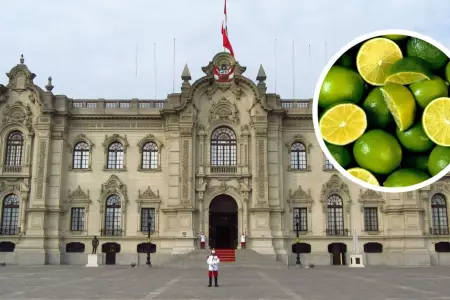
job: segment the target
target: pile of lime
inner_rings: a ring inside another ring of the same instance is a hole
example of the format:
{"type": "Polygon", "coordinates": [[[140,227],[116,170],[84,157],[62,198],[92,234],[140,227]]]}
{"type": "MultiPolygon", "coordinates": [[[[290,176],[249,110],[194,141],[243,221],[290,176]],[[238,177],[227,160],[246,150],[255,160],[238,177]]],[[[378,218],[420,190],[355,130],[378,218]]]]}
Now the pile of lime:
{"type": "Polygon", "coordinates": [[[318,101],[319,107],[319,123],[321,134],[330,152],[337,162],[353,176],[374,186],[395,187],[406,187],[420,183],[441,172],[450,162],[450,100],[449,96],[450,66],[449,58],[437,47],[419,38],[399,35],[389,35],[372,38],[353,47],[337,60],[326,76],[322,85],[318,101]]]}

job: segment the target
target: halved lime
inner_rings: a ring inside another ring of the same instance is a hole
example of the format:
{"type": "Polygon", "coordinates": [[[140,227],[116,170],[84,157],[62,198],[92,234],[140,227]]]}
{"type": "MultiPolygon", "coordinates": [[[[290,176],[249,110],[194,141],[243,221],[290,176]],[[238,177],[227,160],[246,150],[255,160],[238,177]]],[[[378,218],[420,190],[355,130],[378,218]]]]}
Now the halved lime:
{"type": "Polygon", "coordinates": [[[332,107],[325,112],[320,120],[319,124],[322,136],[325,141],[331,144],[342,146],[349,144],[353,142],[363,135],[367,127],[367,120],[365,112],[358,105],[347,103],[339,104],[332,107]]]}
{"type": "Polygon", "coordinates": [[[387,76],[388,69],[396,62],[402,59],[403,55],[399,46],[391,40],[386,38],[373,38],[373,39],[366,41],[359,50],[356,59],[356,64],[359,73],[366,82],[372,85],[379,86],[383,85],[387,76]]]}
{"type": "Polygon", "coordinates": [[[379,186],[379,183],[375,176],[367,170],[366,169],[355,167],[357,168],[352,168],[347,170],[351,175],[355,177],[372,185],[379,186]]]}
{"type": "Polygon", "coordinates": [[[441,97],[434,100],[428,104],[423,113],[422,118],[422,123],[424,131],[431,140],[438,145],[447,147],[450,146],[450,98],[446,97],[441,97]]]}
{"type": "Polygon", "coordinates": [[[429,80],[431,78],[432,74],[425,61],[419,58],[415,57],[407,57],[398,61],[389,68],[387,77],[384,83],[392,83],[404,85],[408,85],[425,80],[429,80]]]}
{"type": "Polygon", "coordinates": [[[409,128],[414,122],[415,115],[416,109],[416,105],[415,100],[411,92],[405,87],[401,85],[395,84],[387,84],[379,90],[383,93],[384,99],[389,109],[392,114],[397,125],[401,132],[409,128]]]}

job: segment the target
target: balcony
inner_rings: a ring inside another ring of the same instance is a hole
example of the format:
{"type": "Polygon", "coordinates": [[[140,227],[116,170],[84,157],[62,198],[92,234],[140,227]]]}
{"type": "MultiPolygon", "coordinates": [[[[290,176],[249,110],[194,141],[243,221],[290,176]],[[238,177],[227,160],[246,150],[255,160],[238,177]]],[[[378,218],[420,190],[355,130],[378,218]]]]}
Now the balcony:
{"type": "Polygon", "coordinates": [[[4,236],[19,235],[20,231],[20,227],[16,226],[1,226],[0,229],[0,236],[4,236]]]}
{"type": "Polygon", "coordinates": [[[210,169],[211,174],[236,174],[237,172],[237,166],[211,166],[210,169]]]}
{"type": "Polygon", "coordinates": [[[30,175],[30,167],[28,166],[9,166],[3,165],[5,166],[0,166],[0,175],[9,176],[25,177],[30,175]]]}
{"type": "Polygon", "coordinates": [[[123,234],[123,230],[120,228],[110,228],[106,229],[102,229],[101,232],[101,236],[122,236],[123,234]]]}
{"type": "Polygon", "coordinates": [[[326,235],[329,236],[349,236],[349,230],[347,229],[326,229],[326,235]]]}
{"type": "Polygon", "coordinates": [[[433,235],[449,235],[449,228],[441,227],[430,227],[430,234],[433,235]]]}

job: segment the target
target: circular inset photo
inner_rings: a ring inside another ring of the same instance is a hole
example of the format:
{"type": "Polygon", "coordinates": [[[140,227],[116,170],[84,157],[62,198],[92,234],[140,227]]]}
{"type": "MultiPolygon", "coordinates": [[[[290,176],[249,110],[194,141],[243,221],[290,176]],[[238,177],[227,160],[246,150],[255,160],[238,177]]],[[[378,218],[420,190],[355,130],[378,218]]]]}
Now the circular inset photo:
{"type": "Polygon", "coordinates": [[[353,40],[333,57],[322,73],[315,90],[313,105],[313,118],[315,133],[323,151],[338,171],[354,182],[366,188],[382,192],[403,192],[415,190],[426,186],[438,180],[450,171],[450,106],[449,89],[450,75],[449,50],[442,45],[428,37],[414,32],[402,30],[386,30],[371,33],[353,40]]]}

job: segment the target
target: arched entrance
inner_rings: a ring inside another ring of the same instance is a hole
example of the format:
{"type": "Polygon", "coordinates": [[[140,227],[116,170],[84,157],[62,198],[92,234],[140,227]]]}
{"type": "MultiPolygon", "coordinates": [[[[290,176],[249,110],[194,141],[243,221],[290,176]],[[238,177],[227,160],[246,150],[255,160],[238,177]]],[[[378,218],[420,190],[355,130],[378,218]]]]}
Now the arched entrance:
{"type": "Polygon", "coordinates": [[[237,247],[238,239],[238,207],[236,202],[230,195],[218,195],[211,201],[209,209],[209,244],[211,248],[230,249],[234,249],[237,247]]]}
{"type": "Polygon", "coordinates": [[[328,245],[328,252],[331,254],[332,258],[332,264],[335,265],[345,265],[347,264],[346,259],[347,248],[346,244],[342,243],[332,243],[328,245]]]}

